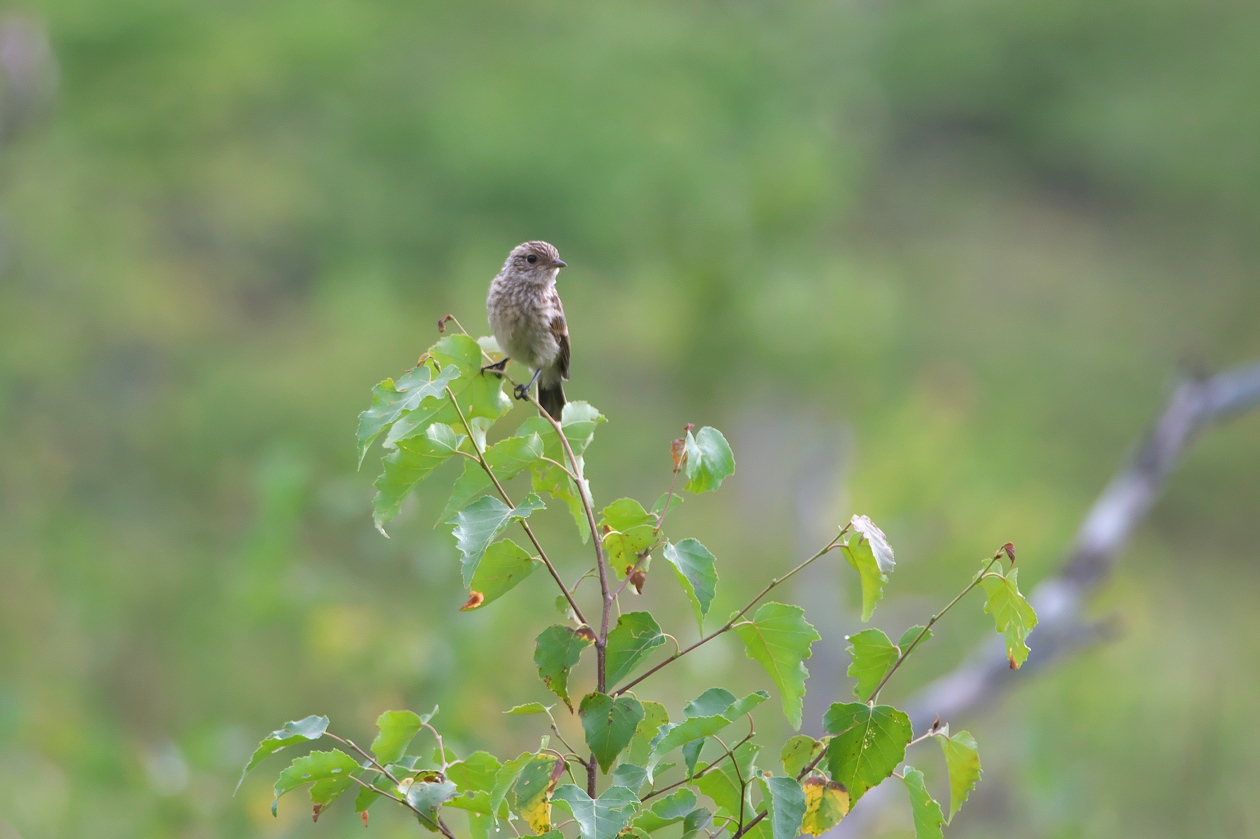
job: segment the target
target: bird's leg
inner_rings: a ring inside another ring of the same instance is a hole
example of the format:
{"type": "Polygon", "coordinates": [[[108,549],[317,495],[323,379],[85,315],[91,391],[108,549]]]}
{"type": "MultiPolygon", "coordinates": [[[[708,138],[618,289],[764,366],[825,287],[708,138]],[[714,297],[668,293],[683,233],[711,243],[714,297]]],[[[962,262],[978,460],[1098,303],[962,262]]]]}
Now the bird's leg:
{"type": "Polygon", "coordinates": [[[518,400],[524,401],[528,401],[528,397],[529,391],[538,379],[541,373],[541,366],[533,375],[527,384],[514,386],[514,394],[518,400]]]}
{"type": "Polygon", "coordinates": [[[480,372],[484,373],[488,371],[492,371],[498,373],[503,373],[510,358],[506,356],[499,361],[484,366],[480,368],[480,372]]]}

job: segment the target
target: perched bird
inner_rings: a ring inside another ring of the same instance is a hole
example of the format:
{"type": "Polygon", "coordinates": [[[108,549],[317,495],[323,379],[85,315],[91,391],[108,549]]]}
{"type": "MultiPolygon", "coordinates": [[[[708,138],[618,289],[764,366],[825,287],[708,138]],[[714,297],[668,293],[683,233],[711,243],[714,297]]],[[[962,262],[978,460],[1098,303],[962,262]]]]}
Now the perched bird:
{"type": "Polygon", "coordinates": [[[486,369],[503,370],[510,357],[534,371],[529,383],[516,386],[514,393],[518,399],[527,400],[529,389],[538,382],[538,402],[548,414],[559,421],[566,401],[562,381],[569,378],[570,342],[564,310],[555,285],[560,268],[566,267],[554,246],[541,240],[522,243],[512,250],[499,274],[491,281],[487,301],[488,320],[496,340],[508,357],[486,369]]]}

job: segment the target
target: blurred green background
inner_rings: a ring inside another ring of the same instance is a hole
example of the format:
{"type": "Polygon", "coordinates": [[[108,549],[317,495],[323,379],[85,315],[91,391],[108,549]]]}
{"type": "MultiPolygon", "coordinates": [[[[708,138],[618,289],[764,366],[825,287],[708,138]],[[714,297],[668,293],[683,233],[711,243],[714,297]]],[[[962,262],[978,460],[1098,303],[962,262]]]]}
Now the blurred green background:
{"type": "MultiPolygon", "coordinates": [[[[668,482],[668,443],[688,421],[724,429],[740,467],[722,491],[682,506],[670,530],[702,539],[720,558],[719,614],[812,550],[854,511],[872,515],[898,549],[898,571],[874,623],[896,633],[938,607],[998,543],[1016,542],[1026,587],[1054,572],[1084,511],[1159,408],[1181,369],[1213,369],[1260,357],[1260,4],[1231,0],[799,2],[468,2],[47,0],[0,15],[0,838],[418,836],[416,824],[377,806],[366,834],[345,806],[313,825],[299,797],[271,817],[267,771],[230,793],[252,743],[285,720],[325,712],[345,734],[366,739],[380,710],[437,705],[451,744],[513,755],[541,734],[535,719],[500,716],[506,706],[547,697],[531,666],[533,635],[558,617],[543,573],[488,609],[465,615],[450,532],[434,528],[445,472],[381,538],[369,521],[375,458],[355,473],[353,428],[375,382],[411,367],[446,311],[483,333],[485,286],[516,242],[545,237],[570,264],[560,280],[575,344],[571,393],[607,414],[588,459],[597,502],[658,495],[668,482]]],[[[969,837],[1260,836],[1258,555],[1260,415],[1209,433],[1191,452],[1095,609],[1124,626],[1121,638],[1033,679],[966,724],[979,738],[987,776],[949,833],[969,837]]],[[[827,638],[814,655],[809,714],[848,693],[841,635],[856,625],[853,575],[835,567],[804,576],[792,592],[827,638]]],[[[707,686],[772,687],[732,640],[643,688],[675,707],[707,686]]],[[[894,701],[950,666],[992,627],[977,601],[965,605],[892,689],[894,701]]],[[[657,569],[642,598],[685,640],[695,633],[678,587],[657,569]]],[[[540,531],[570,578],[587,562],[565,511],[540,515],[540,531]]],[[[775,702],[757,712],[768,743],[787,729],[775,702]]],[[[910,835],[905,808],[878,823],[885,836],[910,835]]]]}

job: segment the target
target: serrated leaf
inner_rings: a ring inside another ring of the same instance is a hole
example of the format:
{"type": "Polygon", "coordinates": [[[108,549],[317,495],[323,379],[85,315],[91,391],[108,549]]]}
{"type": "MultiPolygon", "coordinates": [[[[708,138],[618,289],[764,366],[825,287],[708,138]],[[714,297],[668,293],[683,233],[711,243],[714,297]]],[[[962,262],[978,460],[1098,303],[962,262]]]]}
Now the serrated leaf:
{"type": "Polygon", "coordinates": [[[510,790],[524,770],[537,755],[526,752],[515,758],[504,762],[496,772],[494,783],[491,789],[489,805],[490,813],[497,823],[500,812],[510,790]]]}
{"type": "Polygon", "coordinates": [[[682,747],[681,751],[686,769],[687,777],[693,777],[696,772],[697,766],[707,740],[704,737],[687,743],[682,747]]]}
{"type": "Polygon", "coordinates": [[[612,764],[629,744],[639,724],[644,718],[644,709],[637,699],[627,695],[614,698],[605,694],[595,692],[586,695],[580,703],[579,712],[584,730],[586,743],[598,762],[602,771],[607,774],[612,764]]]}
{"type": "Polygon", "coordinates": [[[735,765],[730,758],[724,757],[714,763],[714,768],[706,771],[692,782],[700,791],[711,799],[720,811],[738,818],[742,799],[746,813],[751,813],[751,780],[754,774],[754,763],[760,747],[750,742],[737,747],[733,751],[735,765]],[[745,782],[741,791],[741,779],[745,782]]]}
{"type": "Polygon", "coordinates": [[[644,718],[637,727],[628,749],[626,760],[631,763],[641,765],[646,764],[651,754],[653,742],[657,736],[662,726],[669,723],[669,718],[666,707],[658,702],[646,701],[642,703],[644,711],[644,718]]]}
{"type": "Polygon", "coordinates": [[[795,777],[799,776],[804,769],[818,757],[824,747],[824,744],[806,735],[797,735],[790,738],[785,744],[781,752],[781,761],[788,776],[795,777]]]}
{"type": "Polygon", "coordinates": [[[537,638],[534,659],[541,679],[566,705],[572,711],[572,704],[568,695],[567,682],[570,671],[579,661],[582,651],[593,643],[593,633],[584,627],[578,631],[562,625],[554,625],[544,630],[537,638]]]}
{"type": "Polygon", "coordinates": [[[449,765],[445,775],[456,784],[461,794],[450,800],[449,805],[474,813],[489,816],[491,812],[490,801],[490,794],[494,787],[497,772],[503,767],[499,760],[485,751],[479,751],[471,754],[463,760],[449,765]]]}
{"type": "Polygon", "coordinates": [[[423,825],[435,831],[439,828],[437,810],[457,793],[456,784],[446,779],[446,781],[415,781],[406,788],[405,796],[408,803],[418,811],[417,816],[423,825]]]}
{"type": "Polygon", "coordinates": [[[979,582],[987,597],[985,611],[993,615],[997,631],[1004,635],[1007,653],[1011,669],[1017,669],[1026,661],[1029,651],[1026,641],[1028,635],[1037,624],[1037,614],[1018,589],[1017,578],[1018,569],[1011,569],[1006,576],[985,576],[979,582]]]}
{"type": "Polygon", "coordinates": [[[601,539],[609,564],[620,578],[624,578],[640,560],[640,555],[648,551],[658,540],[653,524],[644,524],[631,528],[625,532],[612,530],[604,534],[601,539]]]}
{"type": "Polygon", "coordinates": [[[817,776],[812,776],[804,781],[802,785],[806,803],[806,809],[802,823],[802,833],[813,836],[820,836],[833,827],[849,812],[851,805],[849,794],[843,785],[817,776]]]}
{"type": "Polygon", "coordinates": [[[557,758],[549,754],[538,754],[527,764],[513,785],[511,792],[511,803],[514,810],[524,818],[537,835],[550,830],[551,807],[550,802],[552,789],[563,771],[564,766],[557,758]]]}
{"type": "Polygon", "coordinates": [[[647,771],[645,767],[628,763],[623,760],[613,772],[611,777],[612,785],[625,787],[637,793],[647,779],[647,771]]]}
{"type": "Polygon", "coordinates": [[[773,776],[759,779],[764,786],[763,795],[769,802],[770,815],[769,820],[773,839],[795,839],[800,832],[806,810],[806,797],[801,785],[794,777],[773,776]]]}
{"type": "Polygon", "coordinates": [[[942,826],[945,820],[939,804],[931,797],[926,788],[923,772],[907,765],[903,773],[903,781],[909,793],[911,804],[916,839],[943,839],[942,826]]]}
{"type": "MultiPolygon", "coordinates": [[[[482,358],[480,348],[473,339],[464,335],[451,335],[440,340],[428,351],[434,361],[444,369],[449,365],[455,365],[461,376],[447,386],[462,410],[464,418],[470,422],[477,418],[496,420],[510,409],[511,403],[502,390],[502,382],[499,377],[481,372],[482,358]]],[[[429,400],[418,408],[401,416],[395,421],[386,438],[386,447],[423,432],[431,423],[438,422],[455,426],[462,426],[460,411],[456,411],[448,396],[445,402],[429,400]]]]}
{"type": "Polygon", "coordinates": [[[281,773],[274,787],[273,816],[277,811],[278,800],[285,794],[305,785],[332,778],[345,778],[359,769],[358,763],[348,755],[338,750],[333,750],[325,752],[314,751],[296,759],[281,773]]]}
{"type": "Polygon", "coordinates": [[[697,808],[687,815],[683,821],[683,830],[682,839],[694,839],[702,831],[706,830],[712,822],[712,814],[707,808],[697,808]]]}
{"type": "Polygon", "coordinates": [[[313,784],[310,791],[311,800],[313,807],[313,820],[317,821],[324,810],[356,783],[353,775],[339,775],[333,777],[321,779],[313,784]]]}
{"type": "Polygon", "coordinates": [[[357,435],[360,467],[370,445],[384,429],[394,423],[405,414],[419,409],[426,400],[424,407],[431,412],[447,401],[445,388],[460,377],[460,369],[454,365],[446,365],[436,377],[429,365],[421,365],[409,371],[395,383],[392,379],[383,380],[373,390],[372,406],[360,414],[357,435]]]}
{"type": "Polygon", "coordinates": [[[509,710],[502,712],[506,715],[529,715],[549,713],[551,706],[546,706],[539,702],[531,702],[515,706],[509,710]]]}
{"type": "Polygon", "coordinates": [[[862,592],[862,618],[864,622],[869,620],[879,599],[883,597],[883,589],[895,564],[893,552],[881,530],[866,516],[853,515],[850,524],[855,536],[842,546],[842,551],[850,565],[859,573],[862,592]]]}
{"type": "Polygon", "coordinates": [[[720,431],[711,427],[703,427],[694,435],[688,430],[685,443],[686,459],[685,469],[688,480],[685,489],[696,494],[717,490],[725,478],[734,473],[735,465],[733,454],[725,438],[720,431]]]}
{"type": "Polygon", "coordinates": [[[708,612],[716,592],[718,577],[715,566],[717,560],[697,539],[689,538],[675,544],[667,543],[663,552],[665,557],[673,567],[678,580],[692,604],[701,633],[703,633],[703,620],[708,612]]]}
{"type": "Polygon", "coordinates": [[[872,706],[860,702],[832,705],[823,720],[825,730],[833,736],[828,744],[826,761],[831,779],[845,786],[854,804],[870,789],[889,777],[905,756],[905,750],[913,735],[910,720],[906,714],[888,705],[872,706]]]}
{"type": "Polygon", "coordinates": [[[242,772],[236,788],[238,790],[246,775],[267,757],[288,746],[318,739],[325,734],[330,721],[326,716],[312,715],[300,720],[287,722],[282,728],[274,731],[261,741],[242,772]]]}
{"type": "Polygon", "coordinates": [[[670,751],[702,738],[717,734],[730,725],[732,721],[721,715],[686,718],[677,724],[662,727],[662,735],[653,750],[653,757],[656,762],[670,751]]]}
{"type": "Polygon", "coordinates": [[[600,527],[620,531],[627,531],[635,527],[650,524],[655,525],[655,517],[645,511],[641,503],[631,498],[620,498],[601,511],[600,527]]]}
{"type": "MultiPolygon", "coordinates": [[[[484,456],[487,464],[501,483],[509,480],[537,463],[543,455],[543,446],[540,435],[532,433],[526,436],[507,438],[485,449],[484,456]]],[[[451,496],[439,519],[447,520],[477,497],[494,488],[493,481],[478,461],[467,458],[463,473],[456,482],[451,496]]]]}
{"type": "Polygon", "coordinates": [[[951,821],[981,777],[982,773],[977,744],[973,736],[967,731],[960,731],[955,734],[938,737],[946,761],[950,786],[950,810],[947,822],[951,821]]]}
{"type": "Polygon", "coordinates": [[[697,800],[695,794],[690,790],[683,788],[656,800],[650,809],[640,813],[633,821],[633,826],[645,832],[650,833],[684,820],[695,808],[697,800]]]}
{"type": "Polygon", "coordinates": [[[377,719],[378,733],[371,746],[372,751],[378,762],[383,765],[394,763],[403,756],[409,743],[422,727],[421,717],[411,711],[385,711],[377,719]]]}
{"type": "Polygon", "coordinates": [[[880,629],[869,628],[846,637],[850,644],[848,649],[851,659],[847,674],[857,680],[853,690],[858,699],[867,700],[900,656],[900,651],[880,629]]]}
{"type": "Polygon", "coordinates": [[[931,639],[932,635],[931,630],[921,625],[915,625],[907,629],[900,638],[897,645],[903,654],[908,652],[911,646],[919,637],[922,632],[923,636],[921,644],[931,639]]]}
{"type": "Polygon", "coordinates": [[[803,699],[808,671],[803,663],[811,654],[810,646],[821,637],[805,619],[801,607],[769,602],[759,608],[751,622],[737,624],[733,629],[745,644],[747,655],[762,664],[780,690],[784,713],[795,729],[800,729],[803,699]]]}
{"type": "Polygon", "coordinates": [[[460,611],[471,611],[488,605],[504,595],[542,566],[541,560],[532,556],[524,549],[510,539],[504,539],[492,544],[485,552],[472,577],[469,601],[460,611]]]}
{"type": "Polygon", "coordinates": [[[582,839],[614,839],[629,823],[639,803],[636,795],[625,787],[613,786],[604,791],[597,799],[592,800],[583,789],[571,784],[558,787],[553,796],[553,800],[568,809],[578,824],[582,839]]]}
{"type": "Polygon", "coordinates": [[[628,612],[620,616],[615,627],[608,634],[605,656],[606,672],[606,685],[610,689],[627,676],[653,651],[665,643],[665,638],[659,625],[649,612],[628,612]]]}
{"type": "MultiPolygon", "coordinates": [[[[568,505],[582,541],[586,542],[590,535],[577,486],[562,468],[541,459],[531,467],[532,487],[535,492],[545,492],[568,505]]],[[[580,465],[583,461],[582,456],[592,439],[595,427],[605,420],[592,406],[584,402],[566,403],[562,416],[562,428],[580,465]]],[[[559,438],[549,420],[539,415],[526,420],[516,431],[516,436],[526,436],[531,433],[538,433],[542,439],[545,457],[571,467],[559,438]]]]}
{"type": "Polygon", "coordinates": [[[510,508],[496,497],[490,496],[483,497],[456,515],[452,520],[458,548],[463,555],[461,566],[463,582],[466,588],[470,587],[474,575],[488,548],[514,520],[525,519],[532,513],[544,508],[543,502],[535,494],[529,494],[516,508],[510,508]]]}
{"type": "Polygon", "coordinates": [[[442,424],[429,425],[424,434],[402,441],[382,459],[383,471],[374,484],[377,490],[373,503],[375,526],[384,534],[384,524],[398,514],[404,500],[424,478],[454,455],[464,437],[456,435],[449,426],[442,424]]]}

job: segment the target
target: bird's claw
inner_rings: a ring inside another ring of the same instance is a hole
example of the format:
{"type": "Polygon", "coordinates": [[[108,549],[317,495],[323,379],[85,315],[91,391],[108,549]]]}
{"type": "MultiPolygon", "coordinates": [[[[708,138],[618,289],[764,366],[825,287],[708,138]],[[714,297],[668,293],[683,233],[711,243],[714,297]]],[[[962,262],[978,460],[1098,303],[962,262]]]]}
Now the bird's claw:
{"type": "Polygon", "coordinates": [[[514,386],[513,391],[515,398],[521,401],[528,401],[529,397],[528,392],[528,388],[526,385],[518,384],[514,386]]]}

